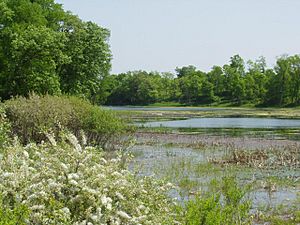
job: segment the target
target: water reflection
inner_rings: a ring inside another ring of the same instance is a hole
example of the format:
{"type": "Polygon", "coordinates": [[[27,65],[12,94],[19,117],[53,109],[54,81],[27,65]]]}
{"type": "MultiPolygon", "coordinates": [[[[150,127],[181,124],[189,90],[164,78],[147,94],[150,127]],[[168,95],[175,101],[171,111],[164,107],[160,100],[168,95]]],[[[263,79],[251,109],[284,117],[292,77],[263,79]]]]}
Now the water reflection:
{"type": "Polygon", "coordinates": [[[160,127],[183,128],[296,128],[300,127],[300,120],[285,119],[263,118],[191,118],[193,119],[182,120],[164,121],[148,122],[138,125],[142,125],[146,127],[160,127]]]}

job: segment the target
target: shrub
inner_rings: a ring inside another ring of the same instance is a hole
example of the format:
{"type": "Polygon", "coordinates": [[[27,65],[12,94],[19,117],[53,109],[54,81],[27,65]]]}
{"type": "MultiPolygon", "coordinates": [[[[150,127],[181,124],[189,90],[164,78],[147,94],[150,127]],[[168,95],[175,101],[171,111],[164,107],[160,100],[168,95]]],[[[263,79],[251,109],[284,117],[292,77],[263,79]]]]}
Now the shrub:
{"type": "Polygon", "coordinates": [[[0,225],[26,225],[26,222],[28,218],[29,211],[27,207],[21,204],[16,203],[13,207],[14,208],[9,207],[3,203],[2,197],[0,195],[0,225]]]}
{"type": "Polygon", "coordinates": [[[29,224],[118,224],[171,224],[173,202],[166,195],[170,185],[150,178],[138,178],[122,166],[121,156],[109,160],[104,158],[104,153],[93,147],[86,147],[81,145],[73,134],[63,134],[59,143],[49,136],[51,144],[47,143],[40,144],[16,145],[6,148],[0,160],[0,191],[5,207],[11,207],[16,204],[21,204],[28,207],[30,213],[28,220],[29,224]]]}
{"type": "Polygon", "coordinates": [[[7,116],[12,125],[12,130],[14,134],[18,136],[23,144],[26,144],[32,141],[39,143],[43,140],[45,140],[45,133],[53,133],[56,137],[62,129],[67,129],[73,133],[78,139],[83,130],[87,136],[87,140],[89,144],[99,145],[103,148],[110,148],[114,141],[120,139],[120,135],[126,131],[126,124],[110,110],[105,110],[98,106],[93,105],[86,101],[75,97],[63,96],[52,96],[48,95],[44,96],[40,96],[33,94],[29,98],[19,97],[13,99],[5,102],[5,108],[7,116]]]}
{"type": "Polygon", "coordinates": [[[8,120],[4,111],[4,110],[0,104],[0,150],[9,144],[11,139],[10,134],[10,124],[8,120]]]}
{"type": "Polygon", "coordinates": [[[247,191],[247,188],[240,188],[234,178],[230,177],[224,177],[220,185],[213,181],[214,184],[209,188],[209,193],[205,193],[201,195],[197,196],[193,199],[189,200],[183,207],[179,208],[181,219],[183,224],[192,225],[199,225],[203,224],[208,225],[219,225],[246,224],[250,224],[250,220],[249,211],[251,206],[250,201],[245,200],[245,195],[247,191]]]}

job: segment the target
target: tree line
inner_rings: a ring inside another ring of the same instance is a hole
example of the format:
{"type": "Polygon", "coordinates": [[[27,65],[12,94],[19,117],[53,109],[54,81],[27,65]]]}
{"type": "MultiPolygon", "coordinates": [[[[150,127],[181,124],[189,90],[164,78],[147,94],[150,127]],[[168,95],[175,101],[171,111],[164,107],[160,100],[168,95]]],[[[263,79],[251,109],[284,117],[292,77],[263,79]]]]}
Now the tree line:
{"type": "Polygon", "coordinates": [[[26,96],[31,92],[56,95],[61,94],[67,94],[81,96],[94,102],[101,102],[102,92],[100,83],[103,78],[108,75],[111,67],[111,53],[108,39],[110,35],[109,31],[92,22],[85,22],[70,12],[64,11],[61,5],[54,2],[54,0],[0,0],[0,99],[5,100],[17,95],[26,96]]]}
{"type": "Polygon", "coordinates": [[[180,68],[176,68],[175,73],[166,73],[139,71],[132,71],[115,75],[110,75],[112,57],[108,41],[110,34],[109,30],[101,27],[95,23],[82,21],[79,17],[63,9],[61,4],[57,4],[54,0],[0,0],[0,100],[5,100],[15,96],[27,96],[31,93],[56,95],[65,94],[80,96],[97,104],[124,105],[142,105],[160,102],[176,102],[188,105],[211,104],[227,103],[237,105],[248,103],[271,106],[299,105],[300,101],[300,55],[278,57],[275,68],[267,68],[264,57],[246,62],[238,55],[231,57],[230,62],[223,66],[215,66],[208,72],[204,72],[191,65],[180,68]]]}
{"type": "Polygon", "coordinates": [[[175,73],[164,73],[140,71],[132,71],[115,75],[107,76],[102,83],[105,95],[107,96],[105,104],[112,105],[142,105],[161,102],[176,102],[188,105],[213,104],[226,103],[233,105],[239,105],[249,103],[256,105],[273,106],[289,106],[299,105],[300,101],[300,55],[289,56],[285,55],[277,58],[276,65],[272,68],[267,68],[265,58],[261,57],[254,61],[250,60],[246,62],[238,54],[230,58],[230,63],[223,66],[215,66],[208,72],[204,72],[191,65],[180,68],[176,68],[175,73]]]}

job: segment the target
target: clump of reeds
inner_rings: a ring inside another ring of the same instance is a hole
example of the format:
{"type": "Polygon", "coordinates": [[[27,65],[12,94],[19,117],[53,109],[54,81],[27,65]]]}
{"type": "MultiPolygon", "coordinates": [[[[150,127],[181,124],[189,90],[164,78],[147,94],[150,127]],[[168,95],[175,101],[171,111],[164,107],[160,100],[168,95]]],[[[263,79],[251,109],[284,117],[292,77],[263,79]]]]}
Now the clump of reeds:
{"type": "Polygon", "coordinates": [[[283,147],[275,147],[265,148],[253,150],[246,150],[234,148],[229,149],[225,155],[221,159],[213,158],[209,159],[209,161],[214,163],[221,164],[230,164],[243,165],[248,167],[265,168],[271,168],[286,167],[295,169],[300,167],[300,150],[298,146],[294,145],[290,145],[283,147]]]}

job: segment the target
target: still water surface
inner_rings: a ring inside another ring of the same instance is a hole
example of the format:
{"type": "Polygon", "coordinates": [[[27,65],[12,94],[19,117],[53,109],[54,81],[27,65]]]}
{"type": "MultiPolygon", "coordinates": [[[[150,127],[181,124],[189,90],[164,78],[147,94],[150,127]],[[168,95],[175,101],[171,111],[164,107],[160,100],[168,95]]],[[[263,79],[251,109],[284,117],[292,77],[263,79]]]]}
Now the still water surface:
{"type": "Polygon", "coordinates": [[[192,119],[182,120],[165,121],[147,122],[140,125],[147,127],[161,127],[182,128],[272,128],[276,129],[283,128],[300,128],[300,120],[285,119],[263,118],[190,118],[192,119]]]}
{"type": "MultiPolygon", "coordinates": [[[[159,127],[182,128],[250,128],[257,129],[255,128],[273,129],[296,128],[300,128],[300,120],[288,119],[262,118],[256,118],[250,117],[252,118],[192,118],[185,120],[160,121],[141,123],[137,124],[147,127],[159,127]]],[[[146,111],[222,111],[231,110],[233,109],[222,108],[200,107],[138,107],[116,106],[108,106],[107,109],[118,110],[146,111]]]]}

